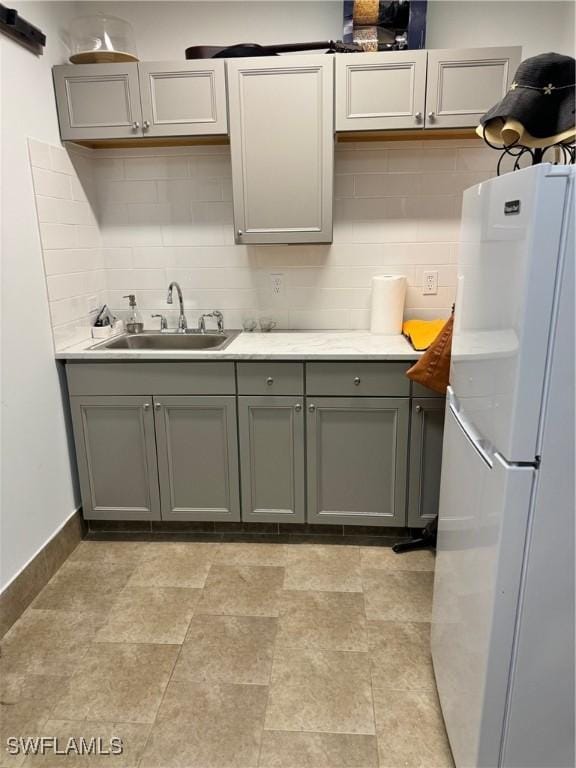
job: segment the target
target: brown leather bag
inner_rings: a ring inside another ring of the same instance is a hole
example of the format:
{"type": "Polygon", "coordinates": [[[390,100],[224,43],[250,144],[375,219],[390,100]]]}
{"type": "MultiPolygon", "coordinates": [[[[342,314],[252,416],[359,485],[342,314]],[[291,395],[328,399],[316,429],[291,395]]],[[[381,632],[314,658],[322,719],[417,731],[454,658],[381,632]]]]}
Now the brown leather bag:
{"type": "Polygon", "coordinates": [[[441,394],[445,394],[449,383],[449,376],[451,353],[451,347],[454,317],[453,313],[434,341],[417,362],[405,374],[412,380],[419,383],[428,388],[441,394]]]}

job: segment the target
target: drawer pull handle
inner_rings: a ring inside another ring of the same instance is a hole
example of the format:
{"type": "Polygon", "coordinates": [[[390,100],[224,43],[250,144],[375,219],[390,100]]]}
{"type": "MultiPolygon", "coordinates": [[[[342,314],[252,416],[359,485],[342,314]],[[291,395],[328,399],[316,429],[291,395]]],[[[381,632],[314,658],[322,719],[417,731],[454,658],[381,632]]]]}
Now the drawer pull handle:
{"type": "Polygon", "coordinates": [[[313,404],[310,404],[308,407],[309,412],[314,412],[316,408],[317,407],[313,404]]]}
{"type": "Polygon", "coordinates": [[[149,403],[145,403],[143,404],[143,408],[145,411],[149,410],[150,406],[150,404],[149,403]]]}
{"type": "Polygon", "coordinates": [[[272,385],[274,382],[274,381],[273,377],[268,377],[266,380],[266,381],[268,385],[272,385]]]}
{"type": "Polygon", "coordinates": [[[155,403],[155,408],[158,412],[161,408],[161,404],[159,403],[155,403]]]}
{"type": "Polygon", "coordinates": [[[302,406],[299,402],[297,405],[296,403],[294,407],[296,412],[300,412],[302,410],[302,406]]]}
{"type": "Polygon", "coordinates": [[[353,381],[356,386],[360,385],[361,381],[360,377],[356,376],[353,381]]]}

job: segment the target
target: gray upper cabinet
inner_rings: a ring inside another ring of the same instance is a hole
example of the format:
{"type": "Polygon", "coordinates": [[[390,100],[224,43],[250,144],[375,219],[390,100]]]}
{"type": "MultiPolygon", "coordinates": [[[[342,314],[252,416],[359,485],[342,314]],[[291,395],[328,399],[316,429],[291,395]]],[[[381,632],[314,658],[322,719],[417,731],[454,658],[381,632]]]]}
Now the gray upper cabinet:
{"type": "Polygon", "coordinates": [[[333,129],[333,57],[325,55],[299,55],[295,56],[227,60],[230,135],[236,239],[238,243],[281,243],[332,242],[332,215],[334,144],[333,129]]]}
{"type": "Polygon", "coordinates": [[[260,396],[256,397],[239,397],[239,425],[242,497],[242,517],[243,521],[301,523],[305,521],[304,462],[304,420],[303,399],[295,397],[260,396]]]}
{"type": "Polygon", "coordinates": [[[226,90],[225,85],[225,65],[223,60],[204,60],[173,63],[169,62],[142,62],[138,64],[144,136],[173,136],[221,134],[227,134],[226,90]]]}
{"type": "Polygon", "coordinates": [[[223,60],[208,60],[176,63],[151,62],[139,63],[55,66],[53,72],[62,140],[87,140],[227,134],[225,67],[223,60]]]}
{"type": "Polygon", "coordinates": [[[54,67],[53,72],[60,127],[60,132],[62,140],[82,140],[120,138],[130,138],[141,134],[142,120],[137,63],[122,63],[124,64],[66,65],[54,67]]]}
{"type": "Polygon", "coordinates": [[[235,398],[214,396],[154,396],[154,407],[161,502],[161,515],[163,520],[211,520],[240,521],[238,475],[238,454],[235,398]]]}
{"type": "Polygon", "coordinates": [[[90,519],[150,520],[160,518],[160,511],[152,398],[139,396],[80,396],[71,398],[71,405],[84,517],[90,519]]]}
{"type": "Polygon", "coordinates": [[[356,524],[374,526],[406,526],[406,495],[409,398],[355,398],[308,398],[307,411],[308,523],[356,524]]]}
{"type": "Polygon", "coordinates": [[[445,409],[445,399],[441,397],[423,397],[413,399],[412,404],[410,443],[408,519],[409,527],[422,527],[432,520],[438,513],[442,455],[442,447],[445,409]]]}
{"type": "Polygon", "coordinates": [[[506,47],[504,48],[493,48],[433,50],[428,51],[428,68],[426,102],[426,128],[475,127],[484,113],[504,96],[510,85],[521,58],[521,47],[506,47]]]}
{"type": "Polygon", "coordinates": [[[335,57],[336,75],[335,109],[336,131],[406,129],[423,127],[424,121],[426,69],[426,51],[419,51],[347,54],[335,57]]]}

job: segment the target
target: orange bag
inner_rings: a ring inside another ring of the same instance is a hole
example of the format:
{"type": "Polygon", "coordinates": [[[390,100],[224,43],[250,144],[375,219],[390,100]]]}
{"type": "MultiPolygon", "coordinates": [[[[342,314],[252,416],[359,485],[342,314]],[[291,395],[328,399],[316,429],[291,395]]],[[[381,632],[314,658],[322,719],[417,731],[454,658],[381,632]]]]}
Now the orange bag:
{"type": "Polygon", "coordinates": [[[449,377],[453,323],[453,313],[440,332],[435,340],[418,361],[405,374],[412,380],[419,383],[428,388],[441,394],[445,394],[449,383],[449,377]]]}

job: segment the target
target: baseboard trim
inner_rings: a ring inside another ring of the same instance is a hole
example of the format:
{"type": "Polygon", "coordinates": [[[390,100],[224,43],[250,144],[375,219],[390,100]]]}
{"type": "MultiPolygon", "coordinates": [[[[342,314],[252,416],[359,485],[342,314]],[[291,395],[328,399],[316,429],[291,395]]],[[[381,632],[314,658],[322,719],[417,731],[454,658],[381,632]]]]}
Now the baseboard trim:
{"type": "Polygon", "coordinates": [[[0,638],[4,636],[10,628],[22,614],[86,534],[86,525],[79,508],[67,520],[53,536],[9,583],[0,594],[0,638]]]}

